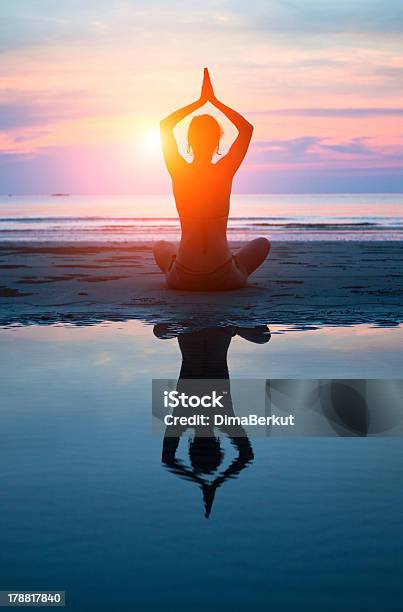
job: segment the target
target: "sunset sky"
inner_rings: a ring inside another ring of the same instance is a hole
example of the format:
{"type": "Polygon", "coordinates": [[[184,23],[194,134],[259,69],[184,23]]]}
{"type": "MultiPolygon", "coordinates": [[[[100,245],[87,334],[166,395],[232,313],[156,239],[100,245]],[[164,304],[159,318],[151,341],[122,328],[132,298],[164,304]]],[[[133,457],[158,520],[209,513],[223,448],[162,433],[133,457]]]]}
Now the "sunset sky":
{"type": "MultiPolygon", "coordinates": [[[[242,112],[255,126],[253,144],[234,185],[237,192],[403,192],[403,4],[401,0],[215,0],[198,1],[28,0],[1,0],[0,23],[0,193],[48,193],[58,191],[89,194],[132,193],[166,193],[170,188],[158,144],[158,122],[164,115],[199,96],[203,66],[209,66],[218,98],[242,112]]],[[[226,135],[222,148],[224,152],[235,132],[222,120],[226,135]]],[[[184,128],[178,131],[185,153],[184,128]]]]}

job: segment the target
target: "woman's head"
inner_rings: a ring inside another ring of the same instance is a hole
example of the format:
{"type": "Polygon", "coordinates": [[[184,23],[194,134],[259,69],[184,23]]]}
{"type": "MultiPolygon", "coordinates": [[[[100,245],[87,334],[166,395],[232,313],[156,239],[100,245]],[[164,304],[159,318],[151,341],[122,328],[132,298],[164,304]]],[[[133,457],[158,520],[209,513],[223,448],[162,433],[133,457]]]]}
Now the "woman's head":
{"type": "Polygon", "coordinates": [[[209,437],[195,436],[194,438],[189,440],[189,455],[192,467],[197,474],[211,474],[220,466],[224,456],[221,447],[219,438],[213,437],[209,437]]]}
{"type": "Polygon", "coordinates": [[[192,151],[194,157],[206,157],[210,159],[214,154],[218,152],[221,136],[223,135],[223,131],[220,125],[216,119],[210,115],[206,114],[194,116],[191,121],[188,130],[188,152],[192,151]]]}

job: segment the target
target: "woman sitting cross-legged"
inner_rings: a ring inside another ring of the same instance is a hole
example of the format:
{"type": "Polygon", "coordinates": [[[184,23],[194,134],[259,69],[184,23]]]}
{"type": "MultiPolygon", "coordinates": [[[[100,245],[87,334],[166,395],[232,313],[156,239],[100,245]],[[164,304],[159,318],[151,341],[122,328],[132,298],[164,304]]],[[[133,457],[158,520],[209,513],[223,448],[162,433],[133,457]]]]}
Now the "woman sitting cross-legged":
{"type": "Polygon", "coordinates": [[[161,121],[161,136],[165,162],[172,179],[173,191],[180,220],[182,233],[179,248],[172,242],[158,241],[154,247],[154,256],[157,264],[165,274],[168,288],[201,291],[216,291],[240,288],[245,286],[248,276],[262,264],[270,251],[270,242],[265,238],[257,238],[249,242],[233,255],[230,250],[227,239],[227,229],[232,181],[247,152],[254,127],[237,112],[220,102],[215,96],[207,68],[205,69],[201,95],[197,101],[176,111],[161,121]],[[188,144],[194,158],[190,164],[179,153],[173,130],[176,124],[207,102],[211,103],[231,121],[238,130],[238,135],[227,154],[214,164],[212,160],[218,149],[222,131],[216,119],[209,114],[197,115],[191,120],[188,131],[188,144]]]}

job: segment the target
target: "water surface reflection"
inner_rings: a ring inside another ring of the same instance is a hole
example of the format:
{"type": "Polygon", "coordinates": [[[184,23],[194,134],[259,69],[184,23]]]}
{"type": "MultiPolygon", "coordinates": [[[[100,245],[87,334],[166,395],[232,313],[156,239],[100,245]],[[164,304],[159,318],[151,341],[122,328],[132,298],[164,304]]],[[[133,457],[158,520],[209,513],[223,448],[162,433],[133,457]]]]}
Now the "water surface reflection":
{"type": "MultiPolygon", "coordinates": [[[[198,485],[202,492],[206,519],[210,516],[217,489],[231,478],[235,478],[252,462],[254,457],[251,443],[242,426],[228,426],[212,427],[207,432],[203,425],[203,435],[196,425],[193,429],[193,433],[188,439],[188,451],[189,461],[188,465],[176,456],[180,441],[183,435],[189,428],[184,426],[170,425],[165,430],[162,453],[162,463],[173,473],[198,485]],[[224,435],[229,439],[235,452],[235,456],[227,468],[223,469],[224,453],[221,439],[224,435]]],[[[252,328],[241,328],[232,326],[201,329],[179,333],[172,332],[169,325],[155,325],[154,334],[161,339],[176,337],[181,351],[182,361],[177,389],[180,390],[186,387],[186,381],[194,379],[228,380],[224,405],[225,414],[234,415],[229,383],[228,352],[233,336],[239,336],[250,342],[258,344],[267,343],[270,339],[270,330],[265,324],[252,328]]],[[[179,417],[179,411],[174,413],[179,417]]]]}

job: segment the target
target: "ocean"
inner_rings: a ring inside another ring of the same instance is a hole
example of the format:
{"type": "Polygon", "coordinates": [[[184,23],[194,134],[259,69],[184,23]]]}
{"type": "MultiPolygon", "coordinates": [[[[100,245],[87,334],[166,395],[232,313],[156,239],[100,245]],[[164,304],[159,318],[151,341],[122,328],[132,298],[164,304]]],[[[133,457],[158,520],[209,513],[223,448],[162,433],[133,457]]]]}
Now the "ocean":
{"type": "MultiPolygon", "coordinates": [[[[29,241],[76,241],[80,242],[133,241],[148,241],[156,239],[179,239],[180,228],[173,197],[169,195],[95,196],[55,194],[50,195],[20,196],[6,195],[0,196],[0,241],[24,242],[29,241]]],[[[232,240],[246,240],[263,234],[275,241],[322,240],[398,241],[403,239],[403,194],[376,194],[276,195],[261,194],[257,195],[233,195],[227,236],[232,240]]]]}
{"type": "MultiPolygon", "coordinates": [[[[231,473],[231,477],[219,478],[237,458],[236,449],[225,436],[220,436],[221,464],[214,473],[199,473],[193,479],[188,440],[180,440],[176,473],[162,463],[163,438],[151,435],[151,378],[177,378],[181,365],[179,338],[159,339],[148,325],[131,321],[85,327],[66,325],[18,327],[0,331],[1,445],[0,567],[3,589],[66,591],[66,609],[76,612],[145,611],[261,611],[394,612],[401,609],[402,525],[401,521],[403,452],[402,439],[390,437],[250,438],[254,459],[231,473]],[[202,484],[215,490],[210,516],[206,519],[202,484]]],[[[276,334],[269,343],[256,344],[236,335],[230,344],[228,364],[231,377],[325,376],[389,377],[398,375],[402,329],[371,329],[361,326],[276,334]],[[385,342],[391,337],[396,352],[385,342]]]]}

